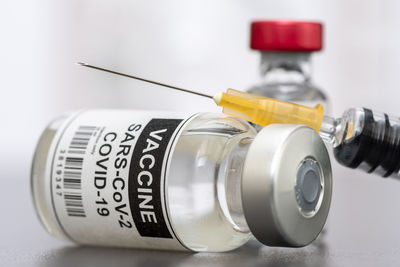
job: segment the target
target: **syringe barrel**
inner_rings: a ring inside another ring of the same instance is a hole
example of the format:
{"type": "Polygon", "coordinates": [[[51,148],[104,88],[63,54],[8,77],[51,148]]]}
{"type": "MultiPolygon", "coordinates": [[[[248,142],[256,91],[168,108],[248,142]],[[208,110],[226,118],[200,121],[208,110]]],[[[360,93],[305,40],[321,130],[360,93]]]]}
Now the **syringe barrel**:
{"type": "Polygon", "coordinates": [[[372,110],[364,108],[353,108],[346,111],[341,119],[339,132],[342,134],[337,134],[337,142],[334,148],[334,154],[337,160],[342,164],[351,168],[359,168],[364,170],[369,173],[375,173],[381,176],[386,177],[391,176],[400,177],[400,118],[390,116],[384,113],[374,112],[372,110]]]}

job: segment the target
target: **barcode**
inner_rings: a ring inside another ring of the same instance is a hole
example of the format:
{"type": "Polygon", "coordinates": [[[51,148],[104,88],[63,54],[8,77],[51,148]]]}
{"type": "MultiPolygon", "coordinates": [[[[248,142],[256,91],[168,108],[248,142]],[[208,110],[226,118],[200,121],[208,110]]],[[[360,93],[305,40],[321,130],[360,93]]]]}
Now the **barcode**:
{"type": "Polygon", "coordinates": [[[86,217],[85,211],[83,206],[82,193],[81,191],[82,187],[82,173],[83,163],[84,159],[83,156],[86,152],[90,139],[97,127],[93,126],[79,126],[72,139],[70,144],[68,148],[68,155],[65,159],[63,178],[64,194],[64,198],[67,214],[68,216],[79,217],[86,217]]]}
{"type": "Polygon", "coordinates": [[[81,188],[82,169],[83,163],[83,158],[70,157],[66,157],[64,175],[63,179],[64,189],[75,189],[80,190],[81,188]]]}
{"type": "Polygon", "coordinates": [[[66,209],[68,216],[81,217],[86,217],[85,211],[83,206],[82,197],[81,193],[77,192],[66,192],[64,193],[64,197],[66,208],[66,209]]]}
{"type": "Polygon", "coordinates": [[[84,154],[86,151],[90,138],[93,134],[96,128],[95,126],[79,126],[78,130],[75,133],[72,140],[68,150],[68,153],[75,154],[84,154]]]}

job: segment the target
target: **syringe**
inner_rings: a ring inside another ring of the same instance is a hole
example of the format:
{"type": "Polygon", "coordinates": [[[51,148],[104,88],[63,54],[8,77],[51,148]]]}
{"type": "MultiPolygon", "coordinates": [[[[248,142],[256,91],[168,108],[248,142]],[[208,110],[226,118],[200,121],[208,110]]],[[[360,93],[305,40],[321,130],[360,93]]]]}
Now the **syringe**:
{"type": "Polygon", "coordinates": [[[342,117],[337,119],[323,115],[323,105],[318,105],[313,108],[231,89],[213,96],[190,90],[130,75],[98,67],[84,63],[77,63],[83,66],[135,79],[213,99],[217,105],[223,107],[223,113],[244,119],[263,126],[276,123],[285,124],[301,124],[306,125],[316,130],[324,140],[332,146],[335,157],[341,164],[350,168],[359,168],[371,173],[376,173],[384,177],[392,176],[400,177],[400,119],[386,115],[388,114],[377,113],[365,108],[351,108],[345,111],[342,117]]]}
{"type": "Polygon", "coordinates": [[[85,63],[78,62],[77,64],[86,67],[146,82],[196,95],[213,99],[217,105],[223,107],[223,113],[244,119],[251,122],[264,126],[275,123],[302,124],[309,126],[319,132],[323,118],[323,108],[321,104],[313,108],[261,96],[232,89],[229,89],[225,92],[218,93],[213,96],[199,92],[147,79],[95,66],[85,63]]]}

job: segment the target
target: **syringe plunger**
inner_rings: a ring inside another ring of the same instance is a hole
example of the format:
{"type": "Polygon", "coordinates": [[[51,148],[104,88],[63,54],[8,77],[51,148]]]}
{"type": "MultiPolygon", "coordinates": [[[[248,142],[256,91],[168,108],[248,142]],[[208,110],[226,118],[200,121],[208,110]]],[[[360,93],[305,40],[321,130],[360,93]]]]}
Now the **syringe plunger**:
{"type": "Polygon", "coordinates": [[[345,111],[341,119],[337,120],[335,138],[337,139],[333,142],[334,150],[334,154],[338,162],[347,167],[362,169],[369,173],[375,173],[383,177],[394,176],[398,177],[400,168],[400,120],[383,113],[373,112],[372,110],[364,108],[352,108],[345,111]]]}

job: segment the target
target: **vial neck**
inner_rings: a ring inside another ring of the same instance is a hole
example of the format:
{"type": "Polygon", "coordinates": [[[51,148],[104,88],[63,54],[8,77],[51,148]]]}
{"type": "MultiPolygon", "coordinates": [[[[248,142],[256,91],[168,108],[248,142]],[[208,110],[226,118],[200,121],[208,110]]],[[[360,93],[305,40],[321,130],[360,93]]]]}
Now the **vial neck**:
{"type": "Polygon", "coordinates": [[[245,159],[249,148],[253,138],[247,137],[242,139],[229,149],[230,150],[222,161],[219,170],[218,181],[219,192],[224,192],[219,198],[219,202],[226,217],[235,229],[237,231],[245,233],[250,232],[244,215],[242,203],[242,196],[241,183],[245,159]]]}
{"type": "Polygon", "coordinates": [[[260,72],[262,80],[262,83],[296,83],[300,84],[310,82],[311,78],[311,52],[268,52],[262,52],[261,55],[260,72]]]}

